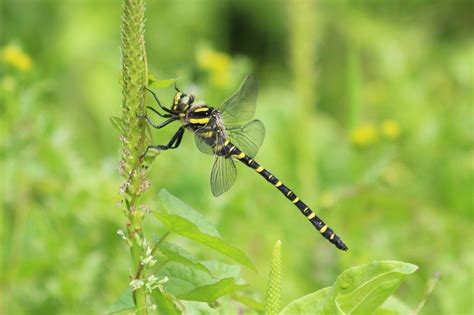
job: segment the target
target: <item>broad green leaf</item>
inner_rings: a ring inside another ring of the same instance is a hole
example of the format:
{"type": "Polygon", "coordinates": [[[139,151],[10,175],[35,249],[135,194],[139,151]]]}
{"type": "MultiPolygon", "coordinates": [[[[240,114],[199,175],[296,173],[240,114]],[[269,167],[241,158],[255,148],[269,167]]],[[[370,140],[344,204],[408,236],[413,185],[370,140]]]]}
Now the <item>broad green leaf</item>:
{"type": "Polygon", "coordinates": [[[325,308],[328,306],[325,302],[331,298],[331,287],[326,287],[315,292],[304,296],[300,298],[289,303],[280,313],[280,315],[306,314],[310,315],[315,314],[337,314],[333,308],[333,313],[329,311],[325,312],[325,308]]]}
{"type": "Polygon", "coordinates": [[[220,238],[209,235],[200,231],[196,225],[184,218],[176,215],[171,215],[163,213],[154,212],[155,217],[156,217],[167,226],[167,228],[175,233],[190,239],[207,246],[224,255],[248,267],[253,270],[256,270],[254,266],[247,256],[241,250],[226,243],[220,238]]]}
{"type": "Polygon", "coordinates": [[[205,217],[188,205],[170,193],[166,189],[162,189],[158,195],[159,205],[158,203],[159,211],[165,213],[175,215],[182,217],[195,224],[199,229],[201,231],[212,236],[220,237],[220,235],[213,225],[213,224],[207,221],[205,217]]]}
{"type": "Polygon", "coordinates": [[[248,285],[240,285],[236,284],[234,278],[226,278],[228,279],[223,279],[215,283],[196,288],[196,289],[186,294],[180,295],[179,298],[185,300],[199,301],[204,302],[211,303],[223,296],[246,287],[248,285]]]}
{"type": "Polygon", "coordinates": [[[206,272],[184,265],[174,262],[169,262],[159,270],[159,276],[165,276],[169,278],[169,281],[165,283],[166,290],[175,296],[182,295],[192,291],[198,287],[214,283],[220,280],[213,277],[210,273],[206,272]]]}
{"type": "Polygon", "coordinates": [[[228,244],[220,238],[219,234],[212,225],[203,218],[203,216],[177,198],[173,196],[165,190],[162,190],[159,195],[160,203],[160,211],[154,211],[153,214],[170,230],[175,233],[207,246],[224,255],[255,271],[255,267],[248,257],[240,249],[228,244]]]}
{"type": "Polygon", "coordinates": [[[166,242],[160,245],[160,252],[164,255],[170,260],[186,265],[190,267],[204,271],[210,274],[210,271],[204,264],[200,263],[190,254],[182,248],[176,245],[166,242]]]}
{"type": "Polygon", "coordinates": [[[383,303],[398,287],[405,276],[416,271],[418,267],[412,264],[394,261],[377,261],[369,264],[351,268],[343,272],[337,279],[332,287],[325,288],[303,297],[290,303],[282,310],[281,314],[293,314],[297,312],[300,314],[371,314],[380,307],[383,303]]]}
{"type": "Polygon", "coordinates": [[[161,314],[178,315],[182,313],[178,310],[173,302],[174,301],[174,297],[168,293],[164,292],[163,292],[158,288],[156,288],[152,293],[151,295],[153,299],[157,306],[158,312],[158,314],[161,314]]]}
{"type": "Polygon", "coordinates": [[[124,129],[123,121],[121,118],[114,116],[110,116],[109,118],[111,123],[114,128],[115,129],[121,133],[121,134],[124,133],[125,127],[124,129]]]}
{"type": "Polygon", "coordinates": [[[223,263],[219,261],[213,260],[211,261],[204,261],[200,262],[210,271],[210,273],[214,278],[219,279],[228,278],[233,277],[240,285],[245,281],[241,277],[241,267],[237,265],[232,265],[223,263]]]}
{"type": "Polygon", "coordinates": [[[240,267],[236,266],[228,265],[217,262],[203,262],[211,272],[205,272],[186,265],[184,265],[174,262],[169,262],[159,270],[159,275],[168,277],[169,281],[165,285],[167,292],[179,297],[187,294],[195,290],[200,287],[212,285],[223,279],[233,279],[234,284],[241,286],[245,283],[240,278],[240,267]]]}
{"type": "Polygon", "coordinates": [[[127,288],[122,294],[116,302],[111,306],[110,307],[108,311],[109,314],[121,312],[126,310],[135,309],[135,305],[133,299],[132,289],[131,288],[127,288]]]}
{"type": "Polygon", "coordinates": [[[349,269],[344,272],[336,281],[339,293],[336,299],[336,304],[339,310],[345,313],[358,314],[367,314],[372,312],[379,308],[388,297],[395,292],[406,274],[410,274],[416,271],[418,267],[414,265],[406,263],[393,261],[384,261],[380,262],[374,262],[370,264],[349,269]]]}

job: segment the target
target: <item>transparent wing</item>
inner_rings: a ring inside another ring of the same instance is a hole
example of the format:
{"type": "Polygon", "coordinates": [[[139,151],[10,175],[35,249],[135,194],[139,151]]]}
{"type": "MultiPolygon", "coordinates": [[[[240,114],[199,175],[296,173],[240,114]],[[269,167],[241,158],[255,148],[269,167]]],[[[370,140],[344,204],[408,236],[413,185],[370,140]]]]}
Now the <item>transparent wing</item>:
{"type": "Polygon", "coordinates": [[[197,148],[202,152],[206,154],[213,155],[215,154],[213,149],[211,145],[215,139],[210,138],[214,136],[214,132],[212,127],[204,127],[197,130],[194,135],[197,148]]]}
{"type": "Polygon", "coordinates": [[[242,126],[232,127],[226,129],[226,130],[231,142],[247,155],[251,157],[255,157],[257,153],[263,142],[265,134],[265,129],[263,123],[259,120],[253,120],[248,123],[242,126]]]}
{"type": "Polygon", "coordinates": [[[226,126],[232,126],[241,124],[247,122],[254,116],[258,91],[258,83],[256,79],[253,75],[248,75],[244,80],[240,88],[228,99],[218,109],[221,114],[226,126]]]}
{"type": "Polygon", "coordinates": [[[227,158],[223,156],[216,156],[216,158],[212,170],[210,180],[211,190],[214,196],[216,197],[229,190],[234,183],[236,179],[237,175],[237,171],[234,162],[231,158],[227,158]]]}

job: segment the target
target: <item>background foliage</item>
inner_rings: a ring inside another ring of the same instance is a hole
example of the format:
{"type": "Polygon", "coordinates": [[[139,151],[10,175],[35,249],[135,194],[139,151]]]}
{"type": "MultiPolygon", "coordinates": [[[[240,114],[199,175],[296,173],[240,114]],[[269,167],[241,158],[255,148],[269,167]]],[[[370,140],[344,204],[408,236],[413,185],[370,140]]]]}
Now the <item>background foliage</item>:
{"type": "MultiPolygon", "coordinates": [[[[320,1],[308,6],[304,0],[284,1],[273,0],[251,1],[180,0],[148,2],[146,41],[149,66],[159,79],[180,77],[179,86],[216,106],[236,88],[245,74],[255,72],[261,85],[257,115],[266,124],[267,138],[257,158],[312,205],[319,205],[321,215],[341,236],[351,249],[344,254],[326,243],[288,202],[252,172],[239,166],[239,179],[231,191],[218,199],[213,198],[208,184],[212,158],[198,153],[188,133],[179,150],[163,153],[153,167],[148,203],[154,208],[159,190],[164,187],[215,223],[224,238],[250,255],[259,272],[246,271],[245,277],[258,296],[264,297],[273,244],[282,240],[282,304],[333,283],[338,273],[351,266],[384,259],[408,261],[420,267],[402,286],[396,294],[413,308],[419,303],[434,272],[441,272],[441,280],[421,314],[467,314],[472,312],[473,242],[473,72],[472,3],[468,1],[320,1]]],[[[117,170],[120,142],[107,117],[120,113],[120,4],[109,1],[20,1],[4,0],[0,2],[1,211],[0,224],[0,310],[7,314],[103,313],[128,285],[129,254],[115,231],[125,223],[121,211],[113,207],[117,199],[120,180],[117,170]]],[[[174,127],[154,133],[156,143],[165,143],[173,133],[174,127]]],[[[173,89],[159,89],[163,103],[170,103],[173,89]]],[[[149,228],[159,230],[162,226],[154,222],[149,228]]]]}

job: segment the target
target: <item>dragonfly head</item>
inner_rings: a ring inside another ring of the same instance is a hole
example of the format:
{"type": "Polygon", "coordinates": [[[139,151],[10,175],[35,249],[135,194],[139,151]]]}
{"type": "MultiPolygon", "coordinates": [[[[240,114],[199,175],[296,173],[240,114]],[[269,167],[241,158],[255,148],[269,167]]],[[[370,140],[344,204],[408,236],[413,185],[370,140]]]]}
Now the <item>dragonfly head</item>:
{"type": "Polygon", "coordinates": [[[182,113],[187,112],[185,111],[192,107],[191,106],[194,101],[194,96],[192,95],[188,95],[178,90],[177,89],[173,102],[173,106],[172,104],[171,110],[176,113],[182,113]]]}

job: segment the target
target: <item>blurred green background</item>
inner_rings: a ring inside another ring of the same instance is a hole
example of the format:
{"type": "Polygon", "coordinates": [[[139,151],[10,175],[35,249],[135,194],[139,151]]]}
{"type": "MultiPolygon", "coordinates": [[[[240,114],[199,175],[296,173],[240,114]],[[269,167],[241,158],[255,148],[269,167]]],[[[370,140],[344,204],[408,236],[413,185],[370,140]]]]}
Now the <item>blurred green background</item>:
{"type": "MultiPolygon", "coordinates": [[[[246,73],[255,73],[261,86],[256,116],[266,124],[266,139],[257,159],[316,209],[351,249],[341,253],[321,238],[295,208],[255,173],[239,165],[239,178],[231,191],[216,199],[210,194],[209,177],[213,159],[196,150],[192,136],[187,133],[179,150],[162,153],[156,160],[151,174],[152,186],[146,198],[153,209],[156,193],[163,187],[194,207],[217,225],[224,238],[249,254],[260,271],[256,274],[246,270],[245,276],[258,296],[264,296],[272,246],[280,238],[283,248],[283,304],[333,283],[337,275],[346,268],[375,260],[394,259],[418,264],[421,269],[405,281],[396,294],[413,308],[421,301],[434,272],[441,272],[441,280],[420,314],[473,314],[473,277],[473,52],[473,1],[344,1],[264,0],[258,1],[172,0],[147,2],[146,42],[149,66],[158,79],[181,78],[177,85],[215,107],[234,91],[246,73]]],[[[103,314],[128,284],[129,252],[115,232],[125,224],[125,217],[114,205],[119,199],[119,136],[109,123],[109,115],[121,115],[120,68],[120,39],[121,5],[119,1],[0,1],[0,114],[1,129],[0,314],[103,314]]],[[[178,126],[154,132],[155,142],[165,144],[178,126]]],[[[170,105],[173,89],[158,89],[162,102],[170,105]]],[[[196,247],[196,254],[206,257],[213,254],[196,247]]]]}

